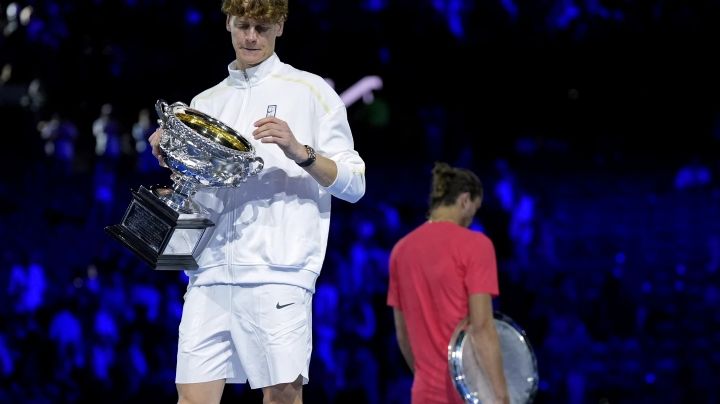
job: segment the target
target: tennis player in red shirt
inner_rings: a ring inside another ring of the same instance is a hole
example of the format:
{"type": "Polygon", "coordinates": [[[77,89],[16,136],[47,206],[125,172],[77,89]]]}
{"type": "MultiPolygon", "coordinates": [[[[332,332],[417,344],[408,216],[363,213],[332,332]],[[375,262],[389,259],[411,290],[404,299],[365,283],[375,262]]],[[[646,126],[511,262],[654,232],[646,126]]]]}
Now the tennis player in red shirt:
{"type": "Polygon", "coordinates": [[[430,198],[429,219],[397,242],[391,253],[388,304],[393,307],[397,337],[400,349],[414,376],[412,388],[412,404],[463,403],[462,398],[455,388],[448,369],[448,346],[453,332],[462,319],[470,315],[469,337],[479,361],[487,365],[485,370],[495,394],[494,403],[509,403],[498,338],[494,323],[492,298],[499,295],[495,251],[491,240],[482,233],[467,229],[481,204],[483,195],[482,184],[477,176],[469,170],[452,167],[444,163],[436,163],[433,169],[432,188],[430,198]]]}

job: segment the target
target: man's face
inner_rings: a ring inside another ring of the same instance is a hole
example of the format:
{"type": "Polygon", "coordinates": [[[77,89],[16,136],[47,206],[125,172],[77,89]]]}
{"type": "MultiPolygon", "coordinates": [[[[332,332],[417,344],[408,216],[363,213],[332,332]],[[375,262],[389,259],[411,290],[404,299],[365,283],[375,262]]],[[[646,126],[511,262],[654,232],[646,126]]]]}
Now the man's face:
{"type": "Polygon", "coordinates": [[[274,51],[276,38],[282,34],[284,23],[282,22],[273,23],[269,22],[262,22],[249,18],[233,16],[228,16],[226,22],[226,28],[231,33],[232,41],[236,56],[238,68],[245,69],[259,64],[272,55],[274,51]]]}

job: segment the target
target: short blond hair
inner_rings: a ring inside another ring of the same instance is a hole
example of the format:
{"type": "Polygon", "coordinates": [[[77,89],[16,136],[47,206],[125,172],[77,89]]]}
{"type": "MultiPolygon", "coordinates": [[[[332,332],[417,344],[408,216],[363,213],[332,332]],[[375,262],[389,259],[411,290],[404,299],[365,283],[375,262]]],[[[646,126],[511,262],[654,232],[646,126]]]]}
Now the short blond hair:
{"type": "Polygon", "coordinates": [[[288,0],[223,0],[222,9],[223,13],[229,16],[245,17],[265,22],[283,22],[287,19],[288,9],[288,0]]]}

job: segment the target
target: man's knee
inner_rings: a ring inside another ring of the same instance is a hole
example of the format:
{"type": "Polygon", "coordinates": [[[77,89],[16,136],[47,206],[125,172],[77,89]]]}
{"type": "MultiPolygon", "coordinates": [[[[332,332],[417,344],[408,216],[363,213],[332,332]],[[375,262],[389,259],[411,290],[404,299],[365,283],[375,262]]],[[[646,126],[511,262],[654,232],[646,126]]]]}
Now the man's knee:
{"type": "Polygon", "coordinates": [[[291,383],[283,383],[263,388],[263,404],[302,404],[302,394],[303,378],[300,374],[295,381],[291,383]]]}
{"type": "Polygon", "coordinates": [[[199,383],[177,384],[176,385],[178,393],[178,404],[219,404],[221,399],[225,383],[225,380],[217,380],[215,381],[199,383]]]}

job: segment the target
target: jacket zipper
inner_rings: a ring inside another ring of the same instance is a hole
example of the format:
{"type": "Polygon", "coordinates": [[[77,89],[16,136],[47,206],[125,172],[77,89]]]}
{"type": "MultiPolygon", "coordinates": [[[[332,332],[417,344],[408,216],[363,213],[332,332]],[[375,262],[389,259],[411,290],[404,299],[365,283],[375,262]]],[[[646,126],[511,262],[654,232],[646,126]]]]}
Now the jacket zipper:
{"type": "MultiPolygon", "coordinates": [[[[251,94],[251,87],[249,77],[245,70],[241,70],[245,80],[247,93],[243,100],[240,112],[241,117],[245,116],[245,111],[249,103],[249,99],[251,94]]],[[[235,235],[233,227],[237,219],[235,211],[235,202],[232,198],[230,202],[232,207],[231,221],[228,224],[228,233],[234,241],[235,235]]],[[[234,250],[231,243],[228,247],[226,256],[228,261],[228,267],[229,277],[234,282],[234,275],[230,269],[234,258],[234,250]]]]}

